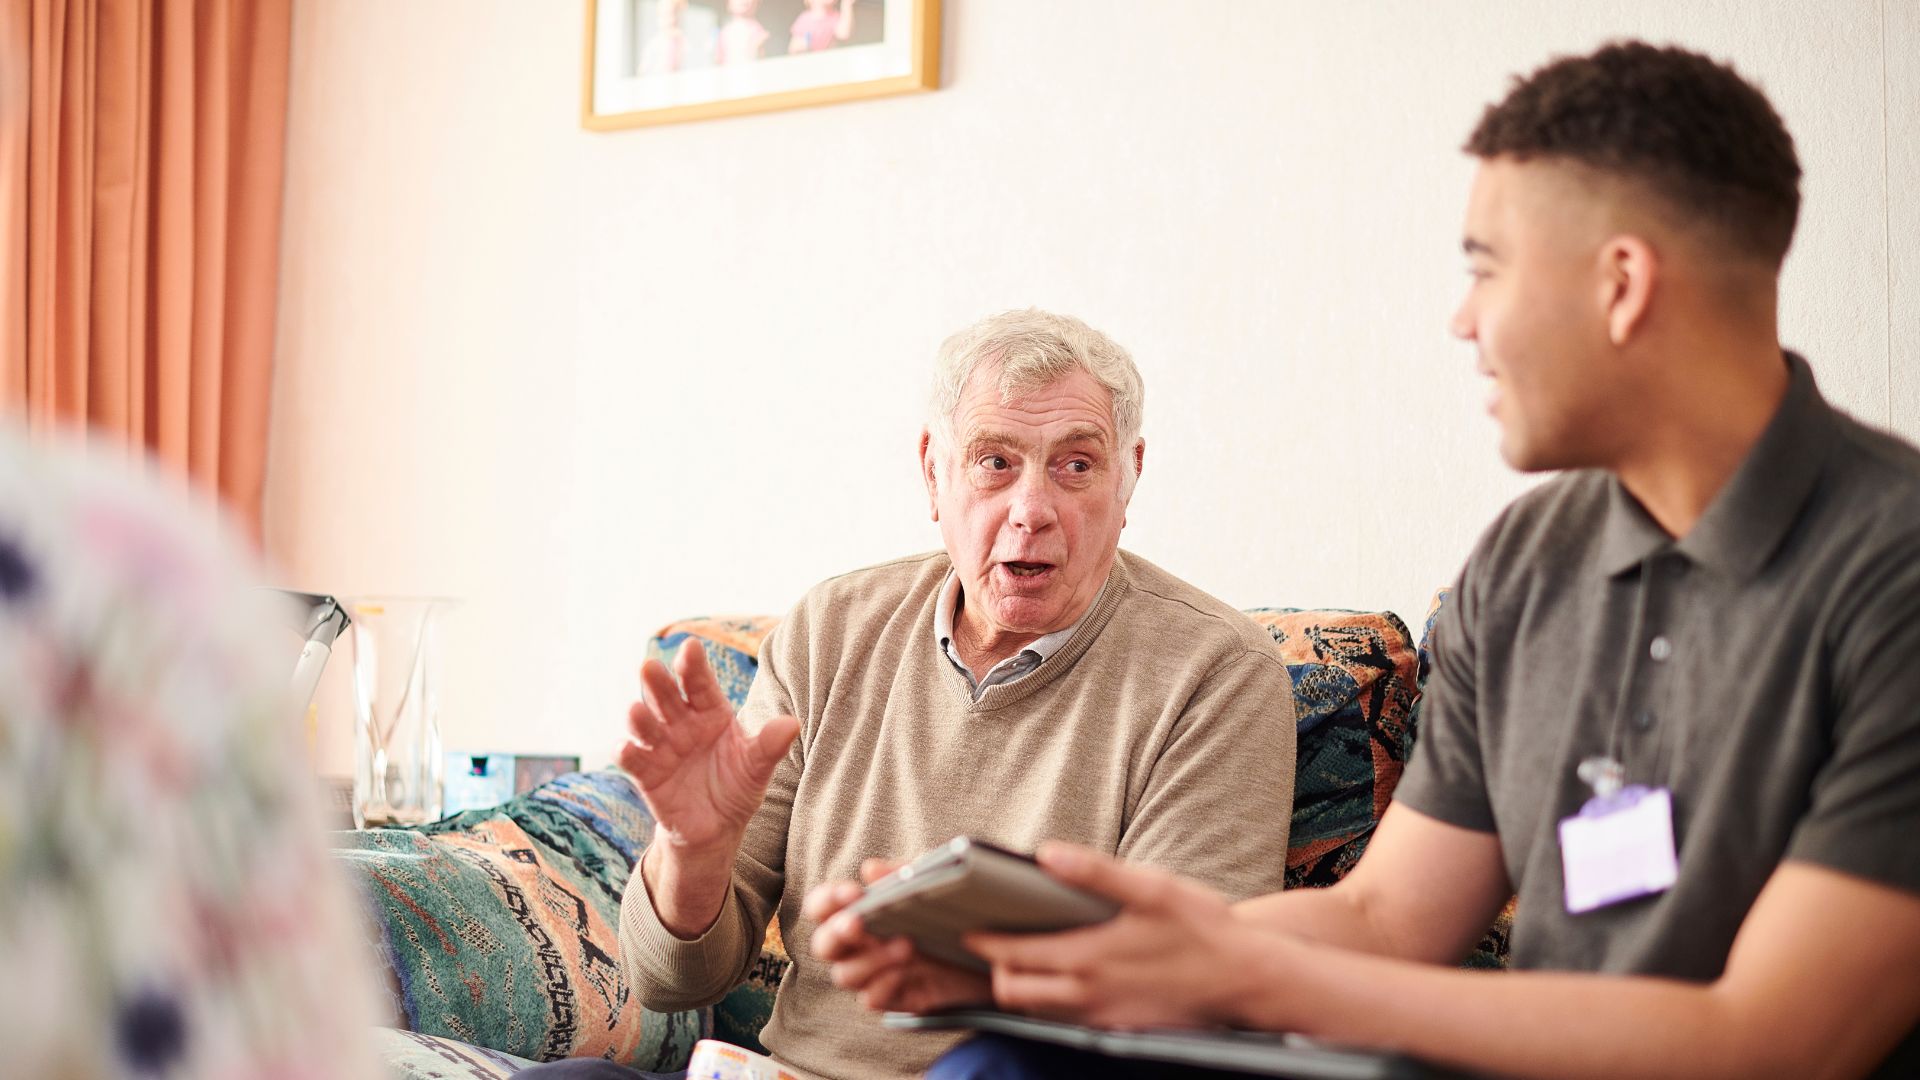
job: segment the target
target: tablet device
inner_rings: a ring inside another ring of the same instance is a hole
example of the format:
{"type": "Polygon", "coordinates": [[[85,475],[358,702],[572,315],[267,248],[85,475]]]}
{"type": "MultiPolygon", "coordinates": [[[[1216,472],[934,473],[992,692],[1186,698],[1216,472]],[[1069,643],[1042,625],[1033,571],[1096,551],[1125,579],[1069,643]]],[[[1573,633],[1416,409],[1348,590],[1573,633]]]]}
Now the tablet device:
{"type": "Polygon", "coordinates": [[[1399,1055],[1335,1047],[1291,1034],[1232,1031],[1155,1030],[1121,1031],[1091,1028],[984,1009],[961,1009],[923,1015],[890,1011],[882,1016],[883,1026],[898,1030],[970,1030],[991,1032],[1077,1048],[1110,1056],[1309,1080],[1442,1080],[1460,1075],[1399,1055]]]}
{"type": "Polygon", "coordinates": [[[847,909],[861,916],[868,932],[878,936],[908,936],[923,954],[966,968],[984,971],[990,966],[959,943],[961,935],[970,931],[1043,932],[1064,930],[1104,921],[1120,910],[1115,902],[1064,884],[1049,876],[1032,857],[962,836],[931,851],[869,886],[864,895],[847,909]]]}

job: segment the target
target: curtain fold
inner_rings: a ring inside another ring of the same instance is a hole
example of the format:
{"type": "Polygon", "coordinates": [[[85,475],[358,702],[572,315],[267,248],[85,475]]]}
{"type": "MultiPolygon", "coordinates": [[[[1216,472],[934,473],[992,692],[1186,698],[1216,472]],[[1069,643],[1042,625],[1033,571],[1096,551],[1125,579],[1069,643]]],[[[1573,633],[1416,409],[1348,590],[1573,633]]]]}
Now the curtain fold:
{"type": "Polygon", "coordinates": [[[279,240],[292,0],[8,0],[0,17],[0,242],[5,271],[0,306],[0,398],[40,431],[79,422],[153,452],[203,490],[219,495],[234,516],[257,536],[264,478],[279,240]]]}

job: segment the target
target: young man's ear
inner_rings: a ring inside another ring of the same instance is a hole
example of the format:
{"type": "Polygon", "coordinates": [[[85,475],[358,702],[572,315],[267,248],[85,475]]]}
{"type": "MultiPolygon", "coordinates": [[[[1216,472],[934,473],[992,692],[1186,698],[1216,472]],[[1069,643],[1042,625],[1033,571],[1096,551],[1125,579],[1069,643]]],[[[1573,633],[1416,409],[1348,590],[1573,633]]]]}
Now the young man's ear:
{"type": "Polygon", "coordinates": [[[928,492],[931,519],[935,522],[939,522],[939,510],[937,498],[937,483],[935,458],[930,430],[923,428],[918,448],[922,477],[928,492]]]}
{"type": "Polygon", "coordinates": [[[1626,345],[1643,326],[1650,312],[1660,271],[1659,258],[1652,245],[1640,237],[1630,234],[1622,234],[1605,241],[1600,250],[1599,297],[1610,341],[1616,348],[1626,345]]]}

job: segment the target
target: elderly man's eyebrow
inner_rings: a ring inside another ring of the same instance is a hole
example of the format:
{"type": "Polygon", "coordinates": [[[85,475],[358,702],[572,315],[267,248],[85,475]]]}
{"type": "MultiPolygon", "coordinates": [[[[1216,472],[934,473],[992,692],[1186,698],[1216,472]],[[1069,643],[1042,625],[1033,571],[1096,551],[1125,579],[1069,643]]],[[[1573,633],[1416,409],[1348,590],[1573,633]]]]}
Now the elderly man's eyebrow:
{"type": "Polygon", "coordinates": [[[1472,237],[1467,237],[1462,239],[1462,249],[1465,254],[1470,256],[1477,255],[1483,255],[1489,257],[1497,257],[1497,254],[1493,248],[1484,242],[1472,237]]]}
{"type": "Polygon", "coordinates": [[[1109,434],[1098,426],[1088,424],[1077,425],[1069,429],[1056,441],[1056,445],[1089,441],[1104,444],[1109,441],[1109,434]]]}
{"type": "Polygon", "coordinates": [[[986,427],[976,426],[966,430],[960,441],[960,445],[969,449],[992,447],[1007,447],[1018,448],[1025,444],[1009,432],[986,427]]]}

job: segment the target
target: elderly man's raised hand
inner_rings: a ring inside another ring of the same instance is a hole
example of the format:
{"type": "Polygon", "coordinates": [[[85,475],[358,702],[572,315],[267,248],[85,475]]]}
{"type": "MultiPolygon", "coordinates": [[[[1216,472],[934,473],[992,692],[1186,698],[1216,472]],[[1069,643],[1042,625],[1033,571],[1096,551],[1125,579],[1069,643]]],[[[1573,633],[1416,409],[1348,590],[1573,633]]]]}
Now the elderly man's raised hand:
{"type": "Polygon", "coordinates": [[[773,718],[757,732],[749,732],[737,719],[697,640],[687,642],[677,657],[673,674],[657,661],[647,661],[640,674],[644,696],[629,711],[630,739],[618,750],[618,765],[635,780],[656,821],[656,840],[686,853],[723,855],[729,863],[751,817],[759,806],[772,773],[799,732],[798,720],[785,716],[773,718]]]}

